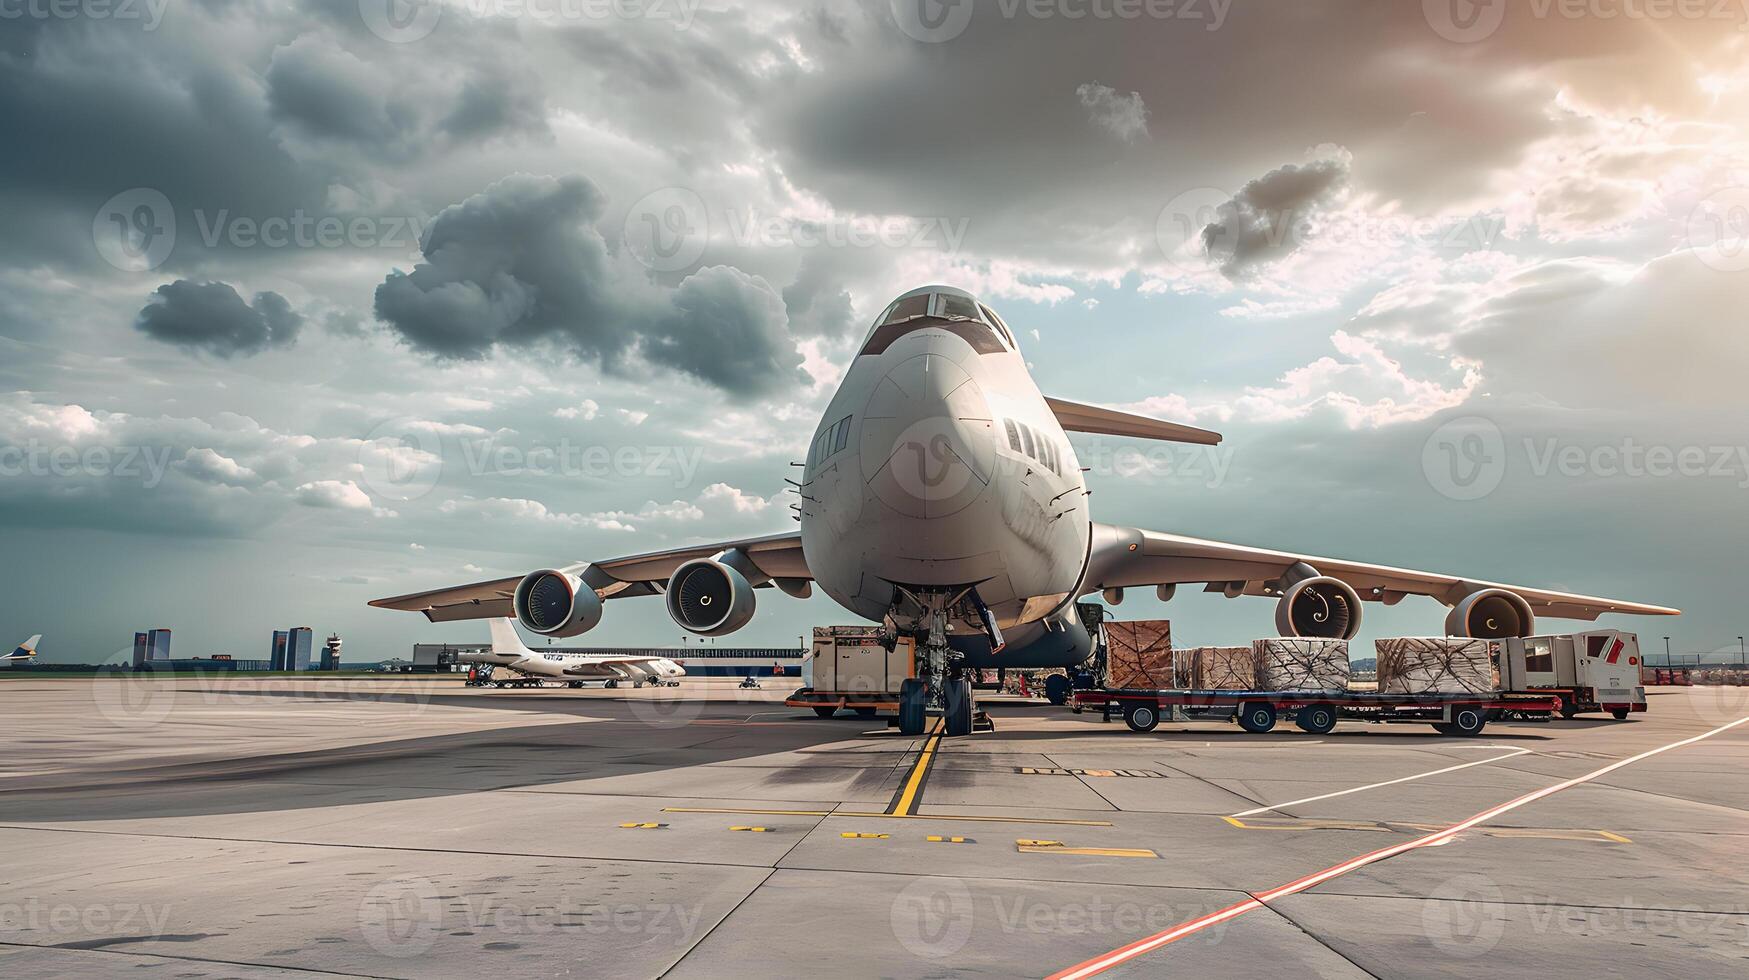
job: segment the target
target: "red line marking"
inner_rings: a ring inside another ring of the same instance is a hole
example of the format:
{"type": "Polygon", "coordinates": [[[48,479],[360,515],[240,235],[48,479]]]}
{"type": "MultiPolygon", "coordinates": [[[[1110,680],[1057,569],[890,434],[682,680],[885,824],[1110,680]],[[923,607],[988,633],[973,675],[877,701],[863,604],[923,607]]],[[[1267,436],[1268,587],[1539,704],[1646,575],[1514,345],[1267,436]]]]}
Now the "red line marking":
{"type": "Polygon", "coordinates": [[[1213,925],[1230,920],[1280,898],[1292,895],[1365,866],[1411,850],[1443,842],[1462,832],[1510,811],[1655,755],[1697,742],[1749,722],[1748,716],[1697,736],[1675,742],[1616,762],[1590,773],[1548,786],[1503,803],[1451,826],[1404,843],[1374,851],[1267,891],[1255,894],[1250,899],[1170,928],[1051,975],[1047,980],[1080,980],[1091,977],[1213,925]]]}

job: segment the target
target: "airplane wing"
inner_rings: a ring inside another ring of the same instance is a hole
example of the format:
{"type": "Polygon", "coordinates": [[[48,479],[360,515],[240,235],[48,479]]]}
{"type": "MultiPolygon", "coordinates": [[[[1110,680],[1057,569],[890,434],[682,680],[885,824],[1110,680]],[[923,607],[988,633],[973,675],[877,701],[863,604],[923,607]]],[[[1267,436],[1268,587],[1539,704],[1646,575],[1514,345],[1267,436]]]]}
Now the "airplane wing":
{"type": "Polygon", "coordinates": [[[1256,548],[1139,529],[1096,524],[1085,592],[1115,588],[1201,584],[1209,591],[1237,595],[1279,595],[1281,578],[1296,564],[1305,563],[1321,574],[1341,579],[1354,588],[1363,599],[1393,604],[1405,595],[1424,595],[1450,606],[1478,589],[1504,588],[1523,597],[1537,615],[1590,621],[1605,613],[1644,615],[1680,615],[1680,609],[1490,582],[1448,575],[1256,548]]]}
{"type": "MultiPolygon", "coordinates": [[[[591,567],[597,571],[596,590],[602,599],[660,594],[677,566],[695,558],[710,557],[728,549],[739,549],[784,592],[805,597],[812,579],[803,556],[799,532],[786,533],[685,547],[593,562],[591,567]]],[[[512,598],[521,575],[370,601],[371,607],[420,612],[433,622],[515,617],[512,598]]]]}
{"type": "Polygon", "coordinates": [[[1122,436],[1205,445],[1218,445],[1223,438],[1219,433],[1179,423],[1170,422],[1113,409],[1046,396],[1047,404],[1065,431],[1122,436]]]}

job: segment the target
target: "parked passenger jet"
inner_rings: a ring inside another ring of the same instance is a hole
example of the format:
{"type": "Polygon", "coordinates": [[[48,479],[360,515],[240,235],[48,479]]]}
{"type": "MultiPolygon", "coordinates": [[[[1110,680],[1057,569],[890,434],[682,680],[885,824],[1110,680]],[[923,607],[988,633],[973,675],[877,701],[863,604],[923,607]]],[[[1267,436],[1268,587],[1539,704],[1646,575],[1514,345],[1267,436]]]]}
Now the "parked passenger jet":
{"type": "Polygon", "coordinates": [[[37,649],[42,637],[41,633],[32,636],[17,647],[9,654],[0,658],[0,667],[10,667],[16,664],[30,663],[37,655],[37,649]]]}
{"type": "Polygon", "coordinates": [[[1164,601],[1182,584],[1229,596],[1266,596],[1276,601],[1275,626],[1283,636],[1352,637],[1359,628],[1362,600],[1393,604],[1410,594],[1432,597],[1450,608],[1444,627],[1450,635],[1493,638],[1532,635],[1535,614],[1593,621],[1602,612],[1675,616],[1676,609],[1250,547],[1092,521],[1087,488],[1066,431],[1213,445],[1222,437],[1207,430],[1043,395],[1031,377],[1008,326],[994,311],[957,287],[927,286],[903,294],[879,315],[819,424],[795,486],[798,529],[792,532],[556,566],[513,577],[374,601],[373,606],[422,612],[433,622],[512,615],[536,634],[576,637],[600,622],[604,600],[663,594],[672,619],[697,635],[720,636],[744,626],[754,615],[756,590],[767,587],[805,598],[815,583],[847,610],[918,640],[919,676],[901,691],[900,728],[920,733],[927,704],[942,706],[952,735],[971,731],[970,668],[1073,666],[1089,657],[1094,642],[1076,611],[1075,600],[1099,591],[1114,605],[1128,588],[1153,586],[1164,601]]]}
{"type": "Polygon", "coordinates": [[[573,687],[581,687],[584,680],[605,680],[610,687],[627,680],[634,686],[678,684],[685,671],[678,663],[665,658],[600,654],[545,652],[530,649],[519,638],[509,618],[494,618],[489,621],[492,644],[489,652],[457,655],[458,662],[503,667],[533,677],[570,681],[573,687]]]}

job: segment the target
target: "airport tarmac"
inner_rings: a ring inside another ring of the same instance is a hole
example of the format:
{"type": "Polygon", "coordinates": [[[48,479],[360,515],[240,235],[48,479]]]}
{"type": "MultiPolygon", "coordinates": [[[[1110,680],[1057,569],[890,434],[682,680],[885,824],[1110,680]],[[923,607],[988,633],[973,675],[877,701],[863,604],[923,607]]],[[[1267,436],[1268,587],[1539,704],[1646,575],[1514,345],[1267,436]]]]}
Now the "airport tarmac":
{"type": "Polygon", "coordinates": [[[962,739],[906,738],[854,715],[824,721],[781,704],[793,681],[741,692],[730,681],[690,680],[677,691],[472,690],[456,679],[308,680],[31,678],[0,679],[0,976],[277,977],[763,976],[807,973],[900,977],[1084,974],[1349,977],[1643,975],[1740,978],[1749,966],[1749,723],[1749,689],[1654,689],[1650,712],[1620,723],[1601,716],[1547,724],[1494,723],[1478,739],[1443,738],[1427,726],[1344,724],[1320,737],[1287,726],[1256,736],[1225,723],[1165,724],[1149,735],[1038,703],[987,700],[997,730],[962,739]]]}

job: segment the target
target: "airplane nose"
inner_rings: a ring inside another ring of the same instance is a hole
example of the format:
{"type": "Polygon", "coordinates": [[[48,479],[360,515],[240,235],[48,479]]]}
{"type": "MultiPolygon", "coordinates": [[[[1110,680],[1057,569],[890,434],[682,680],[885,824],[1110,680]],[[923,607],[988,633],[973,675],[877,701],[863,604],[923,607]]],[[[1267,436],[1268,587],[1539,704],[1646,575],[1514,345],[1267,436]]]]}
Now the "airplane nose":
{"type": "Polygon", "coordinates": [[[868,404],[861,440],[862,469],[872,489],[882,501],[900,513],[919,518],[940,518],[959,512],[979,496],[988,484],[994,462],[992,414],[980,387],[958,363],[943,355],[930,353],[911,358],[894,367],[881,381],[868,404]]]}

